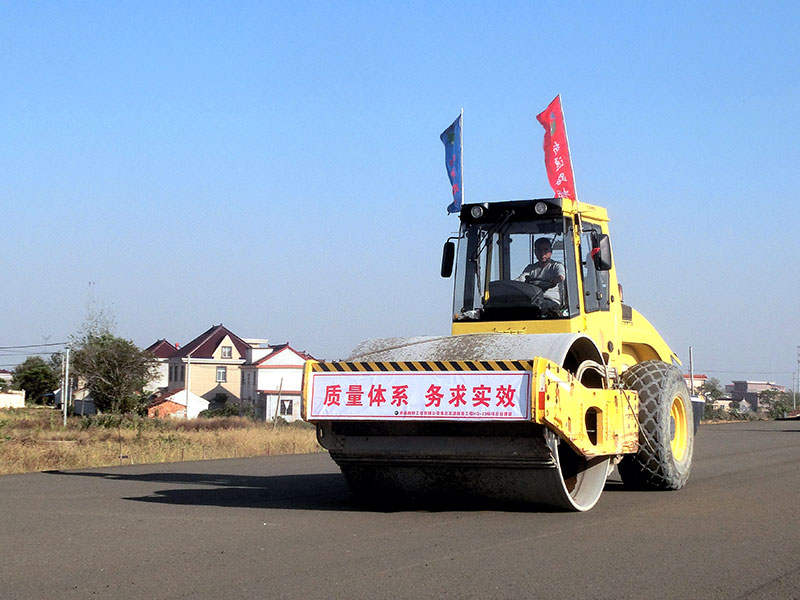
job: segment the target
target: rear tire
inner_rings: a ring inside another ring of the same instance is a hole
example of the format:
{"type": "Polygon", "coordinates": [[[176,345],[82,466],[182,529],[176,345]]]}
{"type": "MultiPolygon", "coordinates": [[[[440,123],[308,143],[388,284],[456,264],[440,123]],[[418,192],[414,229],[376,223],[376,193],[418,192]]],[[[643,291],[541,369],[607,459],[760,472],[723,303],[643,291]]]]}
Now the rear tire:
{"type": "Polygon", "coordinates": [[[674,490],[681,489],[688,479],[691,467],[694,433],[692,404],[683,376],[677,368],[662,361],[652,360],[634,365],[622,374],[622,381],[626,388],[636,391],[639,396],[639,451],[635,454],[625,456],[618,466],[619,474],[626,485],[636,488],[674,490]]]}

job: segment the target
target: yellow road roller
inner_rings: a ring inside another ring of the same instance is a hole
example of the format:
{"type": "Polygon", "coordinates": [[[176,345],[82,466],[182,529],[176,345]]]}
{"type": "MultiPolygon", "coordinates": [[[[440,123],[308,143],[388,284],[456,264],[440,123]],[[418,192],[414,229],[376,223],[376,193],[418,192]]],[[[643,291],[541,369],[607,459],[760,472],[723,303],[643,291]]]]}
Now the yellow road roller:
{"type": "Polygon", "coordinates": [[[459,232],[445,243],[442,259],[442,277],[455,276],[452,335],[364,340],[344,361],[308,361],[303,376],[303,417],[316,425],[318,439],[341,469],[356,497],[372,502],[436,499],[456,502],[478,500],[510,502],[536,508],[587,511],[596,504],[615,465],[626,487],[671,490],[681,489],[689,477],[696,427],[690,397],[676,356],[652,325],[623,300],[611,249],[606,209],[562,197],[462,205],[459,232]]]}

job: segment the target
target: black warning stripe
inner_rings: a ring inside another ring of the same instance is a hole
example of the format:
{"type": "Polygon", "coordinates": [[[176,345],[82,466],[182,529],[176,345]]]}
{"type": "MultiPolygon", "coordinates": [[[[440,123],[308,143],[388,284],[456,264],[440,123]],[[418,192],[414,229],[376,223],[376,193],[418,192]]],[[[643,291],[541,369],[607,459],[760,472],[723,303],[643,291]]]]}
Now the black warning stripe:
{"type": "Polygon", "coordinates": [[[476,371],[532,371],[532,361],[506,360],[497,360],[495,361],[375,361],[353,362],[345,361],[312,363],[312,371],[317,372],[432,372],[453,371],[457,372],[476,371]]]}

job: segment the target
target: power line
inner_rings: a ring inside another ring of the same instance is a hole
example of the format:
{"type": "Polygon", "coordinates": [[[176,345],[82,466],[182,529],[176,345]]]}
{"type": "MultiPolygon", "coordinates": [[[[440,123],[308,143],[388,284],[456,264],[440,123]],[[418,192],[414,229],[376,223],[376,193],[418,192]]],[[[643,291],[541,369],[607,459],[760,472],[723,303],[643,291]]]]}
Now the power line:
{"type": "Polygon", "coordinates": [[[60,351],[37,352],[33,354],[27,353],[8,353],[0,351],[0,357],[8,357],[27,356],[50,355],[59,354],[63,353],[60,351]]]}
{"type": "Polygon", "coordinates": [[[20,349],[35,348],[41,347],[60,346],[66,345],[67,342],[61,342],[57,343],[47,343],[26,345],[8,346],[0,346],[0,350],[20,349]]]}
{"type": "Polygon", "coordinates": [[[725,370],[717,370],[695,369],[697,371],[701,371],[705,373],[733,374],[745,374],[749,375],[762,374],[772,374],[781,375],[790,374],[794,371],[753,371],[731,370],[723,371],[725,370]]]}

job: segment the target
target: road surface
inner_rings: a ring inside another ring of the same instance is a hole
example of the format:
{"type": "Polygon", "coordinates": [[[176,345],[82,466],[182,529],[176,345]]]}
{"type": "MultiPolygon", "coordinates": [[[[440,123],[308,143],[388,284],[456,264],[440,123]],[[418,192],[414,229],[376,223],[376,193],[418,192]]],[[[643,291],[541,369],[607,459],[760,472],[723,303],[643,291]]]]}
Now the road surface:
{"type": "Polygon", "coordinates": [[[0,598],[234,599],[239,598],[598,598],[716,598],[725,599],[800,598],[800,421],[704,425],[699,430],[692,475],[687,486],[679,492],[628,492],[611,480],[596,507],[587,513],[526,512],[483,507],[469,509],[370,511],[355,505],[338,470],[326,454],[149,465],[0,477],[0,598]]]}

